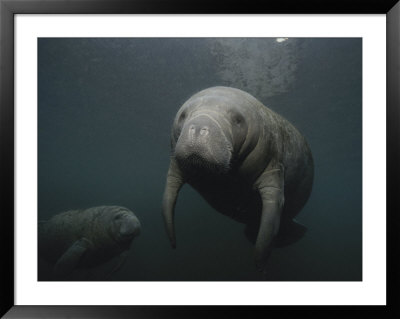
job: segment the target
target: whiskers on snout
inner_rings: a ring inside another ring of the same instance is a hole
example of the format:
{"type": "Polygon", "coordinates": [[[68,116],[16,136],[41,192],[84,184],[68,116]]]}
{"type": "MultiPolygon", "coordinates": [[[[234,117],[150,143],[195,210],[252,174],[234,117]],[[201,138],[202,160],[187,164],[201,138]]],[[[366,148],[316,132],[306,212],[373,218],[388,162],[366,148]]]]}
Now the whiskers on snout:
{"type": "Polygon", "coordinates": [[[206,175],[211,174],[211,175],[215,174],[222,175],[227,173],[230,169],[230,161],[228,160],[222,161],[218,161],[213,158],[209,159],[203,156],[196,154],[189,154],[186,156],[182,156],[182,154],[175,154],[175,158],[181,170],[187,175],[206,175]]]}
{"type": "Polygon", "coordinates": [[[231,162],[233,151],[233,145],[227,137],[227,134],[219,122],[207,113],[197,115],[184,124],[181,132],[178,138],[173,152],[177,163],[186,176],[206,176],[226,174],[231,168],[231,162]]]}

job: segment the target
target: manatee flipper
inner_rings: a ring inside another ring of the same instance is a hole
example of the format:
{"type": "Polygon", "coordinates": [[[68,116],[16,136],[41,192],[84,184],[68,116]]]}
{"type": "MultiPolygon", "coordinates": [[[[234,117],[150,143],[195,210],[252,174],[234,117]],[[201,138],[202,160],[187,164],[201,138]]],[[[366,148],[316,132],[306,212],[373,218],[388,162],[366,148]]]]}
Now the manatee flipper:
{"type": "Polygon", "coordinates": [[[167,232],[172,248],[176,248],[175,226],[174,221],[174,211],[178,195],[180,189],[184,183],[180,170],[176,164],[174,160],[171,160],[170,166],[167,175],[167,179],[164,193],[163,198],[162,208],[164,220],[167,232]]]}
{"type": "Polygon", "coordinates": [[[305,226],[293,219],[294,220],[289,220],[282,223],[278,234],[276,240],[276,247],[282,247],[293,244],[299,240],[303,237],[307,230],[307,227],[305,226]]]}
{"type": "Polygon", "coordinates": [[[64,277],[71,273],[75,269],[82,257],[85,252],[90,248],[91,244],[89,240],[85,238],[81,238],[73,243],[60,258],[59,258],[54,267],[54,275],[57,277],[64,277]]]}
{"type": "Polygon", "coordinates": [[[262,210],[259,229],[255,246],[255,255],[257,268],[261,271],[265,268],[266,262],[275,243],[275,238],[279,230],[281,214],[284,202],[284,192],[283,167],[281,164],[278,168],[268,169],[260,176],[255,185],[259,191],[262,201],[262,210]]]}
{"type": "Polygon", "coordinates": [[[117,258],[118,259],[116,264],[112,269],[112,270],[105,275],[105,279],[109,279],[109,277],[121,268],[121,267],[125,262],[127,258],[129,251],[127,250],[123,251],[117,258]]]}
{"type": "Polygon", "coordinates": [[[112,274],[119,270],[126,260],[129,252],[130,251],[126,250],[119,255],[114,258],[105,265],[105,266],[101,267],[101,266],[90,269],[91,270],[86,273],[85,280],[88,281],[102,281],[109,280],[112,274]]]}

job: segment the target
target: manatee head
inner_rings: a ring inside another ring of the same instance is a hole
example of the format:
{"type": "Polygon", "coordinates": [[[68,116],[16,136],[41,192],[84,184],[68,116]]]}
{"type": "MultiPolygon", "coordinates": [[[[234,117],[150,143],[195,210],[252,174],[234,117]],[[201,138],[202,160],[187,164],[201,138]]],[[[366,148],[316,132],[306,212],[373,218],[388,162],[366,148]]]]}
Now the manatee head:
{"type": "Polygon", "coordinates": [[[118,242],[128,242],[140,234],[141,226],[140,222],[134,213],[128,209],[123,207],[116,206],[112,206],[108,215],[109,221],[109,230],[113,238],[118,242]]]}
{"type": "Polygon", "coordinates": [[[222,174],[226,173],[231,169],[237,155],[245,141],[248,129],[248,124],[242,109],[235,96],[228,91],[224,91],[223,88],[214,88],[203,91],[189,99],[180,109],[177,114],[173,125],[172,140],[173,154],[181,170],[186,173],[191,173],[196,172],[200,174],[215,173],[222,174]]]}

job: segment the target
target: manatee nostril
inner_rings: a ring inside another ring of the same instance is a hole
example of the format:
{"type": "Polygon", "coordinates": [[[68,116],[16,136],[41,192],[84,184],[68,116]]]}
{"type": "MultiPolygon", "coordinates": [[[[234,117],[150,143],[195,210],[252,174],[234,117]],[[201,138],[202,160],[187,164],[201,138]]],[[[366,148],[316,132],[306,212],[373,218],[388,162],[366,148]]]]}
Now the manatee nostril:
{"type": "Polygon", "coordinates": [[[189,130],[188,134],[189,132],[188,136],[189,134],[189,138],[192,142],[194,140],[195,132],[195,127],[196,126],[192,125],[190,127],[189,125],[189,130]]]}
{"type": "Polygon", "coordinates": [[[126,222],[122,224],[119,231],[121,236],[127,237],[130,236],[136,236],[140,234],[140,229],[141,227],[139,222],[130,221],[126,221],[126,222]]]}
{"type": "Polygon", "coordinates": [[[209,127],[203,127],[200,131],[200,135],[207,135],[209,131],[208,128],[209,127]]]}

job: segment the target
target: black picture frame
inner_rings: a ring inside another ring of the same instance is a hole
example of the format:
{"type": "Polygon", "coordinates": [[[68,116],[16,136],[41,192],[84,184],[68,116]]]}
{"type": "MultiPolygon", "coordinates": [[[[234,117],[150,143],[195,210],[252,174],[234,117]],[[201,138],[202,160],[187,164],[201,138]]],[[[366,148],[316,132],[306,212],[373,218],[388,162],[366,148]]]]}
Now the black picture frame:
{"type": "Polygon", "coordinates": [[[396,245],[399,241],[396,216],[399,206],[396,202],[398,174],[399,152],[398,138],[400,131],[399,124],[400,86],[399,75],[400,21],[400,4],[396,0],[384,1],[380,0],[318,1],[313,0],[293,1],[281,1],[253,3],[249,1],[226,5],[228,2],[204,1],[199,2],[161,1],[144,0],[134,1],[108,0],[53,0],[49,1],[31,0],[0,0],[0,60],[1,65],[0,82],[0,169],[1,238],[0,313],[5,318],[157,318],[191,318],[215,316],[222,317],[291,317],[300,318],[313,316],[336,317],[345,318],[365,315],[377,318],[394,318],[400,315],[398,304],[399,265],[396,259],[396,245]],[[271,14],[285,13],[348,14],[362,14],[367,13],[386,14],[387,28],[387,141],[387,306],[246,306],[236,307],[214,306],[81,306],[14,306],[14,139],[14,15],[19,14],[63,14],[118,14],[122,13],[185,14],[241,13],[252,14],[256,13],[271,14]]]}

